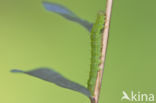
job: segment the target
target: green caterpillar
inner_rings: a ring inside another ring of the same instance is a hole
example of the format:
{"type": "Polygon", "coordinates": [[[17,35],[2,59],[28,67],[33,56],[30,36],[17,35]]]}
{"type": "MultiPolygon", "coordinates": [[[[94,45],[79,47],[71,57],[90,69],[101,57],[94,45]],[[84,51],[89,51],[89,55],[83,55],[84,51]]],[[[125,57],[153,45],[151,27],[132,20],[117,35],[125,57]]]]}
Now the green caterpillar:
{"type": "Polygon", "coordinates": [[[98,70],[100,69],[99,67],[101,54],[102,42],[102,31],[104,27],[104,23],[105,17],[104,12],[100,11],[97,16],[97,18],[95,24],[94,24],[92,29],[91,32],[91,58],[90,71],[88,83],[88,88],[92,95],[93,95],[96,81],[97,75],[98,70]]]}

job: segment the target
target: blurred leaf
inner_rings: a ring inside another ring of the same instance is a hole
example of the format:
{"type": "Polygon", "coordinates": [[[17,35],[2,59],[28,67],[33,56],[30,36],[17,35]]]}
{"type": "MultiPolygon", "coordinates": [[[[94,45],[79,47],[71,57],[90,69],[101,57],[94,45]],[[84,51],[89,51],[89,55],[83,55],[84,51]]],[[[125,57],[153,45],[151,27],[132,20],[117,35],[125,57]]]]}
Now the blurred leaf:
{"type": "Polygon", "coordinates": [[[70,10],[63,6],[59,4],[47,2],[43,2],[44,7],[49,11],[56,13],[71,21],[76,22],[80,24],[84,27],[90,32],[92,28],[93,24],[88,22],[89,21],[84,20],[80,18],[76,15],[70,10]]]}
{"type": "Polygon", "coordinates": [[[85,95],[90,98],[91,98],[91,95],[88,89],[83,86],[79,84],[69,80],[64,77],[58,73],[51,69],[47,68],[40,68],[33,70],[24,72],[24,71],[19,70],[15,69],[10,72],[20,73],[24,73],[41,79],[55,84],[61,87],[73,90],[81,93],[85,95]]]}

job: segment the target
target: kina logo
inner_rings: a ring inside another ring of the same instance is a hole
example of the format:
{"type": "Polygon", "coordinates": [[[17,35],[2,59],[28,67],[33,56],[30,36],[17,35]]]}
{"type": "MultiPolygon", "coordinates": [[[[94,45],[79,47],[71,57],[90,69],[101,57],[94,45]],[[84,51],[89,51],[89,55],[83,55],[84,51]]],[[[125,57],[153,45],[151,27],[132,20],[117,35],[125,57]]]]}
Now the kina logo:
{"type": "Polygon", "coordinates": [[[121,97],[121,101],[125,101],[125,100],[133,102],[133,101],[136,102],[136,101],[139,102],[151,102],[155,101],[155,98],[153,97],[155,97],[153,93],[147,93],[149,94],[145,93],[131,91],[130,95],[124,91],[122,92],[123,96],[121,97]]]}

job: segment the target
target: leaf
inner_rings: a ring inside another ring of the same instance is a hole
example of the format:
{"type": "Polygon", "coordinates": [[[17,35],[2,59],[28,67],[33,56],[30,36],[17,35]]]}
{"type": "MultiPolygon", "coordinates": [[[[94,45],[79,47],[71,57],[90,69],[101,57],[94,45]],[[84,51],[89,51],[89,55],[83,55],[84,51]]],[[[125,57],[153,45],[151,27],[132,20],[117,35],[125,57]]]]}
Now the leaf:
{"type": "Polygon", "coordinates": [[[93,24],[87,21],[80,18],[70,10],[63,6],[59,4],[47,2],[43,2],[43,5],[47,10],[58,14],[71,21],[78,23],[88,30],[90,32],[92,28],[93,24]]]}
{"type": "Polygon", "coordinates": [[[91,98],[91,94],[88,89],[83,86],[79,84],[69,80],[64,77],[57,72],[54,71],[54,70],[47,68],[37,68],[37,69],[29,71],[23,71],[15,69],[10,72],[19,73],[23,73],[36,77],[41,79],[55,84],[61,87],[73,90],[81,93],[85,95],[90,98],[91,98]]]}

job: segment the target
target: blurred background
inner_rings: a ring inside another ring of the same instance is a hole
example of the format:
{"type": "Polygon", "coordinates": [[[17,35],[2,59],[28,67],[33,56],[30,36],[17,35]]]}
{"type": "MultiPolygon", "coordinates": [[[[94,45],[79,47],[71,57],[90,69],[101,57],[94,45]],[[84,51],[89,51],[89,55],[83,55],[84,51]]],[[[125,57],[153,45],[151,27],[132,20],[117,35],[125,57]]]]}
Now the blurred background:
{"type": "MultiPolygon", "coordinates": [[[[55,86],[55,85],[36,78],[22,74],[16,74],[10,73],[10,69],[15,69],[30,70],[39,67],[47,67],[52,68],[59,72],[66,77],[87,87],[87,82],[89,74],[90,60],[90,43],[89,32],[78,24],[70,22],[58,15],[47,11],[44,9],[41,0],[0,0],[0,103],[89,103],[89,100],[84,96],[78,93],[55,86]]],[[[121,103],[122,92],[123,90],[129,93],[133,90],[134,92],[149,93],[156,94],[156,81],[155,83],[156,75],[156,45],[156,11],[155,0],[114,0],[111,25],[108,48],[101,94],[100,99],[100,103],[121,103]]],[[[105,0],[46,0],[46,1],[59,3],[67,7],[79,16],[91,22],[95,21],[97,12],[100,10],[105,10],[105,0]]]]}

